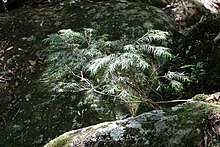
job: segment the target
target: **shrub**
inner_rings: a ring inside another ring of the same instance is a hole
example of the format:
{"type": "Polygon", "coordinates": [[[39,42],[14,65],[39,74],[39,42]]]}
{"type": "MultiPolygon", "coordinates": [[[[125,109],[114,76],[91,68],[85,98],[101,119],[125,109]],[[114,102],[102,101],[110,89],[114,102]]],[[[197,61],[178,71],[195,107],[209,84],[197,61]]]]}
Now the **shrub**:
{"type": "Polygon", "coordinates": [[[50,43],[48,49],[49,55],[47,59],[48,66],[44,75],[50,84],[52,91],[59,94],[62,93],[81,94],[81,102],[84,103],[89,104],[91,108],[102,112],[102,114],[112,114],[115,118],[117,114],[122,115],[120,111],[128,112],[132,115],[134,115],[140,103],[144,103],[155,108],[159,107],[149,96],[152,92],[162,97],[157,90],[166,89],[172,89],[173,92],[178,92],[183,89],[182,83],[179,81],[185,81],[188,79],[181,73],[167,71],[165,72],[161,69],[165,63],[174,57],[169,48],[163,46],[168,37],[168,33],[158,30],[150,30],[142,37],[135,41],[129,41],[126,37],[119,40],[109,41],[107,34],[99,36],[95,30],[91,29],[86,29],[82,32],[75,32],[69,29],[67,30],[61,30],[57,33],[51,35],[43,41],[50,43]]]}

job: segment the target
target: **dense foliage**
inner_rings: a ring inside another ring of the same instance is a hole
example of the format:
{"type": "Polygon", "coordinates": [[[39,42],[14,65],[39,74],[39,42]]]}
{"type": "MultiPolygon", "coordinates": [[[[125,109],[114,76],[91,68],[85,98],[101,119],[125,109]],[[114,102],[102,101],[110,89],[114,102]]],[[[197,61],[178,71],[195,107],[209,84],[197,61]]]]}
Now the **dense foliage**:
{"type": "MultiPolygon", "coordinates": [[[[136,40],[131,40],[126,37],[116,40],[110,40],[108,34],[101,35],[96,31],[92,29],[86,29],[80,32],[76,32],[69,29],[67,30],[61,30],[57,33],[49,35],[44,41],[49,47],[43,52],[47,56],[45,61],[47,65],[40,80],[34,80],[19,86],[14,94],[14,98],[11,104],[15,109],[11,110],[8,116],[8,120],[12,120],[10,124],[8,123],[6,127],[1,130],[5,133],[1,137],[4,144],[13,146],[14,142],[10,140],[15,140],[18,145],[41,145],[46,143],[50,138],[69,130],[75,129],[106,121],[125,118],[131,115],[135,115],[140,104],[155,108],[160,107],[154,102],[162,99],[162,92],[167,90],[174,93],[178,92],[183,88],[181,81],[187,80],[183,74],[167,70],[167,62],[174,57],[169,48],[165,47],[167,45],[168,33],[157,30],[151,30],[142,37],[136,40]]],[[[32,64],[35,60],[29,60],[32,64]]],[[[143,112],[148,111],[144,107],[143,112]]]]}
{"type": "Polygon", "coordinates": [[[177,62],[181,64],[177,67],[182,71],[187,72],[191,80],[187,87],[185,87],[188,92],[188,97],[192,97],[194,95],[198,93],[210,93],[218,91],[220,86],[219,82],[220,78],[220,74],[219,55],[220,44],[219,40],[215,42],[215,38],[218,36],[219,30],[217,32],[216,28],[220,28],[219,14],[214,16],[210,16],[207,20],[200,23],[187,34],[182,41],[178,46],[178,51],[181,58],[177,62]],[[206,33],[201,33],[202,30],[206,33]]]}
{"type": "Polygon", "coordinates": [[[59,94],[68,93],[76,94],[77,93],[81,93],[82,103],[86,103],[89,104],[97,110],[108,110],[115,116],[121,111],[124,113],[122,110],[118,110],[117,105],[122,106],[123,104],[124,109],[132,115],[134,115],[140,103],[144,103],[152,107],[160,107],[149,97],[152,92],[162,97],[158,92],[167,89],[172,89],[173,92],[178,92],[183,89],[181,81],[185,81],[188,79],[181,73],[161,70],[164,64],[174,56],[170,53],[170,49],[165,47],[161,46],[166,40],[169,35],[165,32],[157,30],[152,30],[148,32],[142,37],[135,41],[128,41],[125,37],[119,40],[109,41],[107,35],[98,36],[93,29],[86,29],[82,32],[75,32],[71,30],[61,30],[56,34],[51,35],[44,41],[49,43],[48,51],[50,54],[47,60],[48,64],[49,64],[44,76],[50,84],[52,91],[59,94]],[[104,104],[105,107],[102,104],[107,102],[111,104],[104,104]],[[109,107],[108,109],[104,108],[109,107]]]}
{"type": "MultiPolygon", "coordinates": [[[[198,93],[212,93],[220,90],[219,77],[219,41],[214,39],[219,32],[215,29],[220,27],[219,18],[213,19],[204,18],[190,30],[185,30],[189,35],[178,37],[183,38],[176,44],[170,44],[169,40],[177,41],[173,21],[162,10],[155,7],[147,6],[142,3],[129,3],[123,0],[112,0],[101,2],[76,3],[64,6],[48,7],[38,9],[32,8],[26,8],[6,13],[0,16],[0,71],[0,141],[0,146],[41,146],[58,135],[64,132],[102,122],[118,119],[148,111],[150,109],[159,107],[157,101],[177,99],[187,99],[198,93]],[[60,30],[60,28],[72,28],[78,30],[84,27],[92,27],[98,30],[87,29],[77,32],[70,30],[60,30]],[[151,30],[141,37],[148,29],[158,29],[170,31],[171,37],[167,33],[156,30],[151,30]],[[42,38],[59,30],[59,32],[51,35],[42,43],[42,38]],[[190,79],[190,83],[181,81],[188,81],[182,73],[186,73],[190,79]],[[44,51],[45,45],[49,45],[48,49],[44,51]],[[179,54],[178,58],[172,54],[179,54]],[[105,33],[111,35],[99,35],[105,33]],[[46,55],[46,65],[44,59],[46,55]],[[183,88],[182,92],[178,93],[183,88]]],[[[175,7],[182,2],[171,4],[168,9],[175,7]]],[[[176,103],[166,103],[165,106],[176,105],[176,103]]],[[[192,15],[193,21],[197,19],[192,15]]],[[[184,11],[187,6],[183,6],[184,11]]]]}

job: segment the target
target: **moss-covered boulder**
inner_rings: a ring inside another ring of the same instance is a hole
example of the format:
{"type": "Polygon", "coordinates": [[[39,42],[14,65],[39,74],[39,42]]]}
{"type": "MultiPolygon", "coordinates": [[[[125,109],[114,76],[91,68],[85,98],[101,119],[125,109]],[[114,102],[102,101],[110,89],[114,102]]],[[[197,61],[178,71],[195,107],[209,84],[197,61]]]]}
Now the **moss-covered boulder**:
{"type": "Polygon", "coordinates": [[[218,139],[218,133],[210,128],[220,128],[218,124],[214,127],[210,120],[213,119],[214,115],[212,115],[220,112],[220,105],[217,103],[210,104],[208,103],[196,101],[192,101],[190,102],[175,106],[168,110],[156,110],[123,120],[111,122],[107,122],[84,128],[67,132],[51,141],[44,147],[57,147],[61,146],[82,147],[100,147],[104,146],[115,147],[134,147],[138,146],[142,147],[150,147],[154,146],[161,147],[176,147],[174,146],[183,147],[189,146],[191,147],[204,146],[209,145],[216,146],[220,145],[220,141],[218,139]]]}
{"type": "Polygon", "coordinates": [[[1,100],[0,117],[0,146],[41,146],[47,142],[50,138],[54,138],[56,135],[71,129],[75,129],[79,127],[83,127],[105,121],[100,119],[99,115],[86,105],[82,105],[82,97],[75,94],[66,93],[62,95],[57,95],[57,93],[50,93],[50,86],[45,80],[39,80],[42,72],[44,71],[44,57],[47,56],[45,52],[42,53],[46,45],[41,42],[47,35],[57,32],[62,29],[66,29],[70,28],[75,31],[82,30],[82,28],[95,28],[100,34],[107,33],[115,40],[123,36],[127,36],[127,39],[135,39],[147,32],[148,29],[158,29],[168,31],[172,34],[175,30],[175,26],[169,16],[165,14],[162,10],[151,6],[146,6],[141,3],[133,2],[128,2],[123,0],[113,1],[93,2],[85,1],[73,3],[69,3],[62,5],[57,5],[52,7],[24,8],[14,10],[0,15],[0,42],[6,42],[4,51],[1,47],[0,60],[1,64],[0,68],[1,72],[0,75],[7,79],[7,87],[1,86],[1,91],[4,90],[4,94],[0,94],[2,96],[1,100]]]}
{"type": "Polygon", "coordinates": [[[155,29],[164,30],[172,32],[175,31],[175,26],[171,18],[165,13],[161,9],[148,5],[144,5],[143,3],[133,2],[129,2],[122,0],[111,0],[113,1],[101,2],[82,2],[70,4],[60,5],[48,8],[27,8],[19,9],[12,11],[7,14],[0,14],[1,25],[0,29],[4,31],[0,34],[0,38],[5,38],[4,34],[10,37],[13,34],[5,34],[13,31],[17,31],[16,34],[17,35],[21,33],[22,29],[26,30],[25,34],[33,33],[30,34],[34,35],[34,31],[38,31],[37,35],[46,35],[45,31],[49,33],[56,32],[60,29],[67,28],[75,29],[79,29],[85,27],[92,28],[104,31],[105,33],[109,33],[115,36],[118,35],[120,36],[123,35],[138,37],[134,35],[143,35],[149,29],[155,29]],[[9,23],[14,21],[13,25],[9,23]],[[10,30],[9,32],[3,30],[10,30]],[[20,26],[23,25],[23,28],[20,26]],[[19,29],[20,31],[16,30],[19,29]]]}
{"type": "MultiPolygon", "coordinates": [[[[169,4],[171,0],[138,0],[145,4],[151,5],[159,8],[162,8],[169,4]]],[[[137,0],[127,0],[130,1],[139,1],[137,0]]]]}
{"type": "Polygon", "coordinates": [[[85,16],[84,14],[85,20],[89,20],[90,24],[89,23],[90,28],[91,26],[97,29],[99,29],[110,30],[107,33],[114,35],[126,35],[134,37],[138,35],[142,34],[147,31],[145,30],[151,29],[155,29],[164,30],[172,32],[175,31],[175,26],[171,18],[160,9],[149,5],[145,5],[142,3],[138,3],[123,1],[110,1],[107,3],[99,3],[95,5],[88,7],[83,7],[86,11],[85,16]]]}

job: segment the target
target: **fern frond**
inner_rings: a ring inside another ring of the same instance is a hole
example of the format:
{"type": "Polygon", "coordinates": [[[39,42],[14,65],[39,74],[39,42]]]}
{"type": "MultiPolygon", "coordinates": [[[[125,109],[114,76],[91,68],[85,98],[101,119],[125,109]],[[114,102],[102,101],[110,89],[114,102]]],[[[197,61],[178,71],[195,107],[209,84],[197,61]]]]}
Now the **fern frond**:
{"type": "Polygon", "coordinates": [[[151,30],[149,31],[143,36],[139,39],[138,38],[137,43],[151,43],[153,41],[157,41],[166,40],[168,36],[168,32],[163,31],[159,30],[151,30]]]}
{"type": "Polygon", "coordinates": [[[169,84],[172,90],[176,92],[181,92],[179,91],[183,90],[183,84],[180,82],[175,80],[171,80],[169,84]]]}
{"type": "Polygon", "coordinates": [[[67,29],[69,30],[60,30],[58,33],[47,36],[49,37],[45,39],[44,38],[43,42],[48,43],[49,43],[49,47],[48,47],[47,51],[52,52],[57,51],[61,49],[72,49],[77,48],[81,45],[78,45],[83,41],[82,34],[77,32],[71,31],[73,30],[67,29]]]}
{"type": "Polygon", "coordinates": [[[129,99],[127,98],[130,97],[130,95],[128,91],[126,90],[121,90],[118,95],[119,98],[123,100],[129,99]]]}
{"type": "Polygon", "coordinates": [[[119,90],[119,89],[117,84],[108,84],[104,86],[103,87],[103,92],[107,93],[109,95],[115,95],[119,90]]]}
{"type": "Polygon", "coordinates": [[[185,82],[183,81],[189,81],[189,78],[182,73],[177,72],[173,72],[169,71],[165,74],[165,78],[166,78],[171,81],[174,80],[181,81],[185,82]]]}
{"type": "Polygon", "coordinates": [[[126,71],[130,69],[134,69],[136,68],[141,70],[142,71],[149,68],[150,65],[149,64],[141,55],[133,53],[125,52],[127,53],[123,53],[115,55],[109,63],[106,69],[106,73],[107,72],[110,74],[114,73],[119,70],[124,71],[126,71]]]}
{"type": "Polygon", "coordinates": [[[153,46],[149,44],[144,44],[140,45],[136,45],[136,48],[141,51],[143,51],[141,52],[145,51],[149,54],[151,54],[155,57],[162,59],[168,60],[172,58],[174,56],[170,53],[170,49],[165,47],[159,46],[153,46]]]}
{"type": "Polygon", "coordinates": [[[149,69],[150,65],[143,57],[143,56],[136,54],[132,54],[134,59],[134,63],[133,61],[134,65],[136,65],[137,68],[141,69],[141,71],[144,71],[145,69],[149,69]]]}
{"type": "Polygon", "coordinates": [[[85,56],[85,58],[90,59],[97,57],[99,57],[103,55],[103,53],[99,50],[95,48],[91,49],[81,49],[80,52],[81,52],[79,56],[78,54],[79,58],[83,58],[81,57],[85,56]]]}
{"type": "Polygon", "coordinates": [[[127,45],[125,45],[123,49],[125,52],[137,53],[137,49],[135,45],[131,44],[127,45]]]}
{"type": "Polygon", "coordinates": [[[142,70],[148,69],[150,65],[146,61],[141,55],[141,54],[130,53],[129,52],[121,54],[120,58],[122,66],[121,70],[122,68],[122,70],[125,69],[134,68],[136,67],[141,69],[142,70]]]}
{"type": "Polygon", "coordinates": [[[108,64],[113,60],[114,60],[114,56],[115,56],[113,53],[112,55],[101,57],[103,58],[99,58],[92,61],[91,62],[87,67],[88,69],[91,73],[93,75],[97,74],[100,69],[101,69],[108,64]]]}
{"type": "Polygon", "coordinates": [[[78,41],[83,39],[82,35],[83,37],[82,33],[77,32],[73,31],[70,29],[66,29],[58,31],[58,35],[64,40],[67,40],[72,42],[73,41],[78,41]]]}

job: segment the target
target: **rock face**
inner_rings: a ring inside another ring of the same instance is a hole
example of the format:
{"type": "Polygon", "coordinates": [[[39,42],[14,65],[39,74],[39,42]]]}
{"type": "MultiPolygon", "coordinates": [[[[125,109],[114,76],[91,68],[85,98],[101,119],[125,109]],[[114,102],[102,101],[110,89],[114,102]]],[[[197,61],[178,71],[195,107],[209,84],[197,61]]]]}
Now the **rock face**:
{"type": "Polygon", "coordinates": [[[150,0],[140,0],[141,2],[146,3],[150,5],[155,6],[159,8],[162,8],[169,4],[171,0],[152,0],[154,1],[150,0]]]}
{"type": "Polygon", "coordinates": [[[81,17],[76,19],[80,20],[78,21],[83,20],[82,24],[83,24],[87,27],[94,28],[98,30],[105,30],[105,32],[114,36],[119,37],[123,35],[129,36],[133,38],[144,34],[146,30],[153,29],[157,29],[171,32],[175,32],[175,26],[173,22],[170,17],[159,8],[148,5],[144,5],[141,3],[130,2],[119,0],[113,0],[113,1],[94,3],[91,7],[91,4],[83,4],[80,6],[81,12],[83,9],[84,13],[81,13],[81,17]]]}
{"type": "Polygon", "coordinates": [[[38,78],[43,71],[42,64],[42,51],[45,47],[42,42],[48,35],[56,32],[62,29],[71,29],[77,31],[85,27],[96,29],[100,34],[109,33],[114,40],[125,35],[135,39],[147,32],[150,29],[158,29],[168,31],[172,34],[175,30],[175,26],[169,16],[159,9],[151,6],[146,6],[142,4],[133,2],[128,2],[124,0],[117,1],[99,2],[83,2],[62,5],[58,5],[53,7],[31,8],[27,8],[17,9],[0,15],[0,40],[6,40],[10,43],[4,54],[4,59],[0,60],[0,70],[7,70],[4,75],[8,79],[13,79],[8,82],[12,88],[10,92],[5,91],[4,103],[1,103],[0,112],[2,116],[7,116],[8,118],[4,124],[0,122],[0,134],[5,134],[0,136],[0,146],[29,146],[41,146],[47,142],[49,138],[53,138],[61,132],[82,126],[86,126],[100,122],[99,117],[92,113],[88,109],[82,117],[77,114],[78,110],[78,103],[73,102],[69,95],[62,96],[62,100],[58,98],[54,99],[47,90],[51,86],[43,86],[41,81],[38,78]],[[15,114],[19,111],[19,118],[15,114]],[[15,106],[15,109],[7,109],[15,106]],[[92,116],[93,120],[88,117],[92,116]],[[71,122],[76,122],[75,125],[71,122]]]}
{"type": "MultiPolygon", "coordinates": [[[[17,10],[8,14],[12,16],[10,19],[15,21],[19,18],[17,21],[24,23],[26,22],[27,27],[32,28],[38,28],[38,32],[44,29],[50,30],[50,32],[56,32],[60,29],[67,28],[76,29],[80,29],[84,27],[91,28],[104,31],[104,33],[109,33],[115,36],[128,35],[126,36],[138,37],[135,35],[142,35],[147,32],[148,29],[157,29],[171,32],[175,31],[175,26],[171,18],[165,13],[161,9],[151,6],[147,5],[143,5],[143,3],[131,2],[116,0],[115,1],[101,2],[96,3],[94,2],[83,2],[71,4],[67,4],[63,6],[58,6],[54,8],[29,9],[27,8],[21,11],[17,10]],[[51,14],[56,14],[55,16],[51,14]]],[[[3,24],[8,22],[3,22],[8,19],[3,14],[0,18],[3,24]]],[[[11,30],[8,27],[7,30],[11,30]]]]}
{"type": "Polygon", "coordinates": [[[105,146],[112,147],[153,147],[151,146],[160,147],[184,147],[188,146],[192,147],[210,145],[220,145],[216,138],[218,135],[209,130],[210,125],[207,119],[209,114],[208,111],[219,111],[219,105],[205,103],[203,102],[192,102],[186,103],[171,108],[171,110],[164,111],[162,110],[156,110],[134,117],[123,120],[111,122],[107,122],[92,126],[76,130],[71,131],[64,134],[49,142],[45,147],[58,147],[62,146],[81,147],[101,147],[105,146]],[[207,108],[209,109],[207,112],[207,108]],[[209,139],[214,138],[211,140],[209,139]]]}

